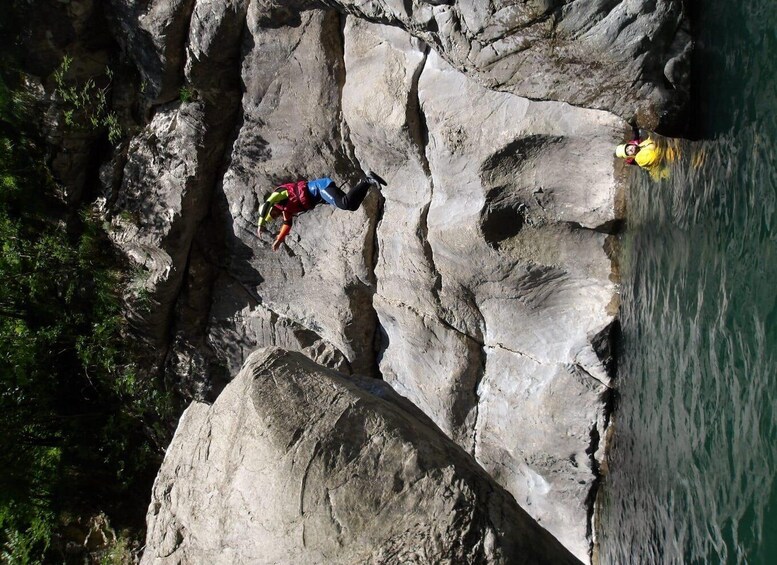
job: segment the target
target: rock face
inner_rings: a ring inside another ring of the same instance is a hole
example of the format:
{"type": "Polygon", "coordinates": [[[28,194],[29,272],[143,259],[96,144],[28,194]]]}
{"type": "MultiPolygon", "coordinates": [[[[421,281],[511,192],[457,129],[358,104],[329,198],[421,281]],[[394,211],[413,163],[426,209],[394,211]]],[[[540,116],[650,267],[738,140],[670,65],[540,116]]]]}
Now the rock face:
{"type": "Polygon", "coordinates": [[[251,5],[248,22],[248,42],[252,45],[244,57],[242,74],[246,87],[242,105],[242,121],[217,198],[227,260],[214,288],[214,305],[207,335],[216,352],[241,344],[242,355],[228,360],[232,371],[241,366],[245,355],[257,344],[272,343],[304,350],[315,359],[337,367],[347,367],[362,374],[374,374],[373,342],[377,320],[371,306],[377,197],[372,196],[359,211],[349,213],[323,206],[297,219],[288,246],[278,253],[271,252],[269,240],[256,237],[257,208],[274,186],[291,179],[327,176],[344,185],[358,179],[358,169],[342,125],[341,90],[345,75],[338,14],[308,11],[292,27],[261,28],[259,11],[251,5]]]}
{"type": "Polygon", "coordinates": [[[576,559],[524,512],[507,492],[494,483],[472,458],[442,434],[424,415],[378,380],[348,377],[317,365],[300,354],[269,347],[252,355],[244,368],[213,405],[194,404],[185,411],[154,486],[146,548],[142,563],[441,563],[576,563],[576,559]]]}
{"type": "Polygon", "coordinates": [[[604,250],[607,234],[599,232],[615,219],[616,184],[611,156],[612,139],[620,132],[620,122],[609,114],[550,103],[538,103],[485,89],[454,70],[431,51],[427,55],[398,31],[353,22],[346,26],[345,114],[360,163],[380,162],[389,182],[378,237],[377,289],[374,303],[384,336],[380,367],[383,378],[432,417],[442,429],[472,453],[550,530],[581,558],[587,556],[585,499],[593,486],[598,445],[591,441],[605,428],[603,404],[611,378],[592,347],[592,338],[613,322],[615,285],[610,279],[612,267],[604,250]],[[373,78],[367,93],[358,85],[368,73],[373,78]]]}
{"type": "MultiPolygon", "coordinates": [[[[427,43],[454,67],[474,77],[485,86],[535,100],[555,100],[590,108],[607,109],[626,118],[639,120],[643,126],[652,129],[675,126],[689,97],[688,78],[689,58],[692,44],[682,2],[667,0],[549,0],[480,2],[449,0],[416,0],[400,2],[396,0],[328,0],[323,3],[368,20],[403,28],[427,43]]],[[[318,3],[307,0],[277,2],[266,0],[264,4],[310,7],[318,3]]]]}
{"type": "MultiPolygon", "coordinates": [[[[588,560],[595,525],[591,521],[613,374],[610,343],[618,306],[617,278],[613,264],[614,235],[622,218],[619,196],[621,172],[611,150],[628,132],[625,118],[665,128],[677,123],[687,96],[688,37],[681,3],[662,0],[531,2],[232,0],[111,0],[103,7],[116,39],[139,74],[137,114],[142,126],[102,170],[112,238],[138,271],[128,299],[138,332],[147,340],[149,365],[191,398],[213,400],[258,346],[280,346],[343,373],[380,378],[420,409],[579,559],[588,560]],[[286,245],[276,253],[256,232],[257,211],[265,194],[282,182],[328,176],[344,188],[358,181],[366,168],[375,170],[390,183],[382,191],[372,190],[359,211],[346,212],[323,205],[297,218],[286,245]]],[[[328,445],[306,462],[357,448],[328,445]]],[[[288,552],[306,552],[300,536],[288,541],[288,552]]],[[[197,404],[184,419],[205,418],[206,408],[197,404]]],[[[474,543],[467,551],[484,551],[493,542],[474,543]]],[[[177,548],[175,533],[158,547],[177,548]]],[[[278,513],[300,514],[298,502],[278,513]]],[[[183,496],[202,497],[194,486],[183,496]]],[[[322,541],[316,552],[334,551],[322,541]]]]}
{"type": "Polygon", "coordinates": [[[154,307],[148,320],[174,371],[197,375],[209,372],[213,358],[234,375],[255,346],[276,345],[300,351],[321,364],[351,373],[383,377],[477,459],[536,518],[580,558],[587,559],[591,537],[590,501],[601,451],[597,440],[606,424],[604,406],[610,378],[591,344],[614,321],[616,289],[605,249],[610,228],[618,218],[612,146],[623,134],[623,123],[611,114],[551,102],[540,103],[487,89],[450,66],[436,52],[401,29],[318,11],[302,12],[282,26],[268,27],[260,4],[248,6],[240,73],[245,86],[238,123],[220,178],[209,177],[218,153],[184,133],[187,112],[215,110],[208,98],[159,112],[133,144],[118,201],[153,207],[148,223],[130,236],[115,237],[129,251],[144,242],[154,307]],[[256,212],[265,192],[287,179],[330,176],[343,185],[357,181],[359,168],[378,170],[390,183],[354,214],[322,207],[297,219],[287,246],[276,254],[255,234],[256,212]],[[202,262],[209,293],[200,299],[208,313],[194,330],[182,323],[191,301],[175,299],[181,288],[197,288],[192,269],[202,262]],[[169,179],[187,178],[166,173],[178,160],[199,188],[192,192],[189,180],[161,190],[169,179]],[[154,165],[154,143],[187,143],[154,165]],[[190,212],[180,213],[170,202],[189,202],[190,212]]]}

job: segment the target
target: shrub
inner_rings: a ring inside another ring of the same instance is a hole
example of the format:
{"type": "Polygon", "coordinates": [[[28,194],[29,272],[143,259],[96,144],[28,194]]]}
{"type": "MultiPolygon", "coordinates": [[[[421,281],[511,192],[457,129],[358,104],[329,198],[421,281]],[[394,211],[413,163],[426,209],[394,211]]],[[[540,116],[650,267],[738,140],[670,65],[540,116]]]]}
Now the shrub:
{"type": "Polygon", "coordinates": [[[55,91],[63,105],[63,116],[66,125],[72,127],[89,127],[93,129],[106,129],[109,141],[114,144],[121,140],[122,130],[117,116],[114,111],[109,110],[108,97],[113,78],[113,73],[110,67],[106,67],[104,85],[98,86],[96,78],[89,78],[85,82],[79,83],[66,79],[73,60],[71,56],[65,55],[58,69],[54,71],[53,76],[56,87],[55,91]]]}
{"type": "MultiPolygon", "coordinates": [[[[52,176],[45,165],[45,153],[26,124],[31,123],[24,100],[8,81],[0,79],[0,318],[0,562],[31,563],[51,560],[57,553],[54,540],[62,513],[88,515],[102,509],[120,524],[142,527],[145,500],[161,457],[146,431],[158,429],[171,410],[170,399],[160,384],[139,375],[128,347],[120,291],[129,275],[123,271],[97,219],[87,213],[63,215],[52,176]]],[[[75,112],[85,110],[99,89],[88,83],[65,93],[75,112]]]]}

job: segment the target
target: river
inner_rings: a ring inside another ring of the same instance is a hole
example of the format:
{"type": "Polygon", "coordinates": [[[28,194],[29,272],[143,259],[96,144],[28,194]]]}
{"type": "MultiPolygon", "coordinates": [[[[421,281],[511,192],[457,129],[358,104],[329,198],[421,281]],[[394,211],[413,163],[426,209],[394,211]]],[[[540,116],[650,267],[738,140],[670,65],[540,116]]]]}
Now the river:
{"type": "Polygon", "coordinates": [[[777,563],[777,245],[777,0],[734,2],[708,0],[693,13],[697,51],[694,62],[693,131],[698,141],[680,143],[682,157],[671,166],[671,178],[655,182],[634,166],[628,195],[627,228],[622,240],[622,331],[614,439],[602,492],[599,556],[602,564],[675,563],[777,563]]]}

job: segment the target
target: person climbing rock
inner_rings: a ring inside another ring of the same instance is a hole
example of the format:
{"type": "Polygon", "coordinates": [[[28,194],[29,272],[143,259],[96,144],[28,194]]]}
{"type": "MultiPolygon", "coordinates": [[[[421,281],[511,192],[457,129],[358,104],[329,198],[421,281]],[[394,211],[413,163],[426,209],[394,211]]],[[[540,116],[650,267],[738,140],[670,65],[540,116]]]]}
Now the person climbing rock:
{"type": "Polygon", "coordinates": [[[365,178],[360,181],[345,193],[335,184],[333,180],[327,177],[307,181],[303,180],[280,185],[266,198],[259,210],[258,235],[266,229],[266,224],[277,218],[282,216],[283,223],[280,230],[273,243],[272,248],[276,252],[291,230],[294,216],[306,212],[322,202],[343,210],[355,211],[359,208],[367,194],[370,187],[386,186],[386,182],[379,176],[372,171],[368,171],[365,178]]]}

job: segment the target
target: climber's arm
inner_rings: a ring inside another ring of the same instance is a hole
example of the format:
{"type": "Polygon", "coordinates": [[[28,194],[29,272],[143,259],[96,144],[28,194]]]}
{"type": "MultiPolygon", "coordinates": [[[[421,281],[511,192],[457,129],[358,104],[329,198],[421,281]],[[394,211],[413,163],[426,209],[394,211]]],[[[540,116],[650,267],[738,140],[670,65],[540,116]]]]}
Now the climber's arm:
{"type": "Polygon", "coordinates": [[[272,220],[271,213],[274,205],[287,199],[289,193],[285,190],[277,190],[270,194],[270,195],[262,205],[259,210],[258,231],[260,234],[265,228],[266,224],[272,220]]]}
{"type": "Polygon", "coordinates": [[[283,242],[290,231],[293,224],[293,216],[284,211],[283,214],[283,224],[274,242],[272,247],[273,251],[277,251],[277,250],[283,242]]]}

